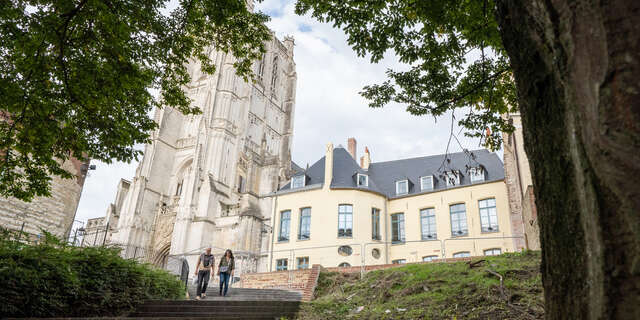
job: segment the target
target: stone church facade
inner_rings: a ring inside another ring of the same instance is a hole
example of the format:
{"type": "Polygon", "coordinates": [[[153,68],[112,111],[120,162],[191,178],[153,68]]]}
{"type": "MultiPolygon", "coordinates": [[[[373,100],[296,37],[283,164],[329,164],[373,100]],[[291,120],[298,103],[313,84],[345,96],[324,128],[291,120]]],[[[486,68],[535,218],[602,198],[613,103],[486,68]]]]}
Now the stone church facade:
{"type": "Polygon", "coordinates": [[[254,66],[258,80],[254,83],[246,82],[235,73],[233,56],[213,50],[210,57],[217,67],[214,75],[202,74],[199,61],[191,61],[188,66],[192,81],[185,89],[194,104],[203,111],[198,115],[184,115],[175,109],[167,107],[157,110],[154,117],[159,126],[151,135],[152,142],[145,146],[144,155],[131,181],[121,180],[114,203],[110,205],[102,223],[110,225],[106,243],[125,246],[125,256],[131,250],[144,250],[148,261],[165,267],[175,259],[186,258],[192,271],[199,253],[208,246],[213,246],[215,253],[220,254],[227,248],[234,250],[238,273],[262,271],[267,266],[262,267],[259,262],[262,254],[267,255],[271,225],[272,202],[265,196],[277,190],[280,185],[287,182],[292,172],[291,149],[296,89],[296,68],[293,58],[294,39],[288,37],[281,41],[274,36],[266,45],[267,53],[254,66]]]}

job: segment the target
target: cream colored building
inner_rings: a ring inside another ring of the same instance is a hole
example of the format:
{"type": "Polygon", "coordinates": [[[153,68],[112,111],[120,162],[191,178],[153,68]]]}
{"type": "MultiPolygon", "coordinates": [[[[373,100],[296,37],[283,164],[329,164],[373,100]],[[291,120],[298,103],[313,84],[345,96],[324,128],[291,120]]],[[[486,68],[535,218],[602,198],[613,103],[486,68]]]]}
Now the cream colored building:
{"type": "Polygon", "coordinates": [[[502,162],[496,154],[483,150],[449,155],[450,163],[441,155],[372,163],[367,149],[358,166],[355,153],[356,147],[355,140],[349,139],[349,152],[342,147],[327,146],[326,155],[306,170],[293,176],[290,183],[274,194],[272,251],[269,258],[270,270],[302,268],[318,263],[326,267],[351,266],[428,261],[433,259],[497,254],[515,251],[514,239],[512,235],[507,193],[502,162]]]}

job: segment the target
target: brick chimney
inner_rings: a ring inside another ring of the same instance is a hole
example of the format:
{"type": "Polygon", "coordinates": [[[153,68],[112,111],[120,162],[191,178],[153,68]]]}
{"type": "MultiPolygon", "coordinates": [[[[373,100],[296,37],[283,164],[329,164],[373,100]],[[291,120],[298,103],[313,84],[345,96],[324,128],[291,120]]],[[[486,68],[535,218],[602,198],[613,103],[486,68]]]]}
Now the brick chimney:
{"type": "Polygon", "coordinates": [[[361,159],[361,167],[366,170],[368,170],[369,167],[371,162],[370,153],[367,146],[366,148],[365,146],[365,151],[364,155],[361,159]]]}
{"type": "Polygon", "coordinates": [[[355,138],[352,137],[348,139],[348,151],[351,155],[353,159],[357,161],[357,142],[355,138]]]}

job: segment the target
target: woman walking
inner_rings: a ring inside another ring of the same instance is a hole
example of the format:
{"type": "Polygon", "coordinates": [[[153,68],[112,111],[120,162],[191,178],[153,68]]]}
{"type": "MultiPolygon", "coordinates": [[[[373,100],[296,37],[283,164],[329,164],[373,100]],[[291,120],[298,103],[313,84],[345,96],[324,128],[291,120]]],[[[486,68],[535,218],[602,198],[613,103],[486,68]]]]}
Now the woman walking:
{"type": "Polygon", "coordinates": [[[227,249],[224,255],[221,259],[219,264],[218,273],[220,280],[220,296],[226,296],[228,289],[229,281],[230,277],[233,277],[234,271],[234,259],[232,251],[229,249],[227,249]]]}

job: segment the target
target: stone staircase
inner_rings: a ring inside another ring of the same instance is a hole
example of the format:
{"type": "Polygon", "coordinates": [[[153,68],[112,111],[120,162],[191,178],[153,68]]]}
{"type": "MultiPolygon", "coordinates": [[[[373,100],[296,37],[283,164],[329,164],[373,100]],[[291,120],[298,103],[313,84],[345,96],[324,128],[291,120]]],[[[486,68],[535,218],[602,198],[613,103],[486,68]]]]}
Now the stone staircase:
{"type": "MultiPolygon", "coordinates": [[[[219,297],[217,285],[207,289],[209,296],[201,300],[155,300],[147,301],[137,308],[137,310],[128,316],[133,317],[162,319],[191,318],[206,319],[280,319],[284,317],[290,319],[294,317],[299,308],[302,297],[300,293],[291,291],[274,289],[262,289],[230,288],[226,297],[219,297]]],[[[195,297],[195,286],[189,285],[189,293],[190,297],[195,297]]]]}

